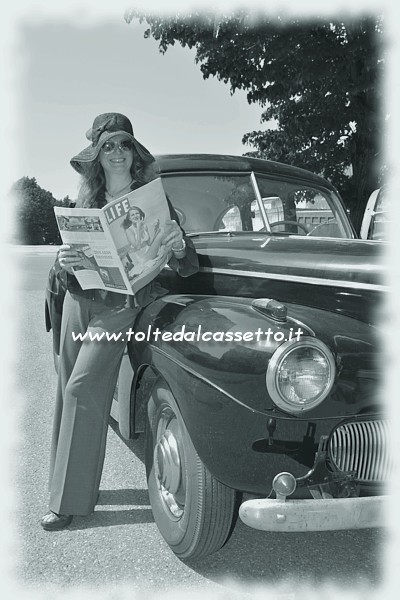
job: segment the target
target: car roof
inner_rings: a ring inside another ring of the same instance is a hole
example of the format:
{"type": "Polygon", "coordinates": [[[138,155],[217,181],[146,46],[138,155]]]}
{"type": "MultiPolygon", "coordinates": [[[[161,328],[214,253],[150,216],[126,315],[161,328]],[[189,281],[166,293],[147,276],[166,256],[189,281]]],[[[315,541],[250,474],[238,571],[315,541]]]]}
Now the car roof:
{"type": "Polygon", "coordinates": [[[333,185],[325,179],[309,171],[294,166],[272,161],[246,156],[225,155],[217,154],[164,154],[155,156],[158,167],[161,174],[180,172],[224,171],[229,172],[235,171],[242,172],[250,172],[252,171],[273,176],[294,178],[308,181],[327,188],[332,191],[336,191],[333,185]]]}

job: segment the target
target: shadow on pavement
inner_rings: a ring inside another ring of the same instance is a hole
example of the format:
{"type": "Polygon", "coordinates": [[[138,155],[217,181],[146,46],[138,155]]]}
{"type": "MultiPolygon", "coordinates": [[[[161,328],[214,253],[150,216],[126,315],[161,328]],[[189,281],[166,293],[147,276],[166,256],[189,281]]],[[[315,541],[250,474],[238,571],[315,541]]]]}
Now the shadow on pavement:
{"type": "Polygon", "coordinates": [[[143,523],[153,523],[154,521],[153,515],[150,508],[134,508],[129,510],[95,510],[95,512],[88,516],[78,517],[80,516],[75,516],[71,524],[68,528],[70,530],[77,530],[92,529],[100,527],[105,527],[125,525],[137,525],[143,523]]]}
{"type": "Polygon", "coordinates": [[[297,581],[310,585],[321,584],[351,585],[354,589],[359,585],[381,584],[383,575],[383,562],[382,549],[384,545],[384,535],[381,530],[371,529],[352,531],[313,532],[301,533],[275,533],[258,531],[248,527],[238,520],[234,532],[224,547],[218,552],[200,560],[186,561],[187,566],[208,579],[219,581],[223,578],[231,578],[237,582],[268,583],[277,585],[288,580],[297,581]]]}
{"type": "Polygon", "coordinates": [[[96,506],[107,505],[129,505],[150,506],[150,503],[147,489],[137,489],[125,488],[127,489],[109,490],[100,490],[100,495],[96,506]]]}
{"type": "Polygon", "coordinates": [[[122,436],[119,430],[118,423],[111,416],[109,420],[109,425],[115,433],[126,446],[126,447],[130,449],[140,461],[144,464],[145,456],[144,444],[145,438],[144,434],[140,434],[136,439],[132,440],[128,440],[123,437],[122,436]]]}

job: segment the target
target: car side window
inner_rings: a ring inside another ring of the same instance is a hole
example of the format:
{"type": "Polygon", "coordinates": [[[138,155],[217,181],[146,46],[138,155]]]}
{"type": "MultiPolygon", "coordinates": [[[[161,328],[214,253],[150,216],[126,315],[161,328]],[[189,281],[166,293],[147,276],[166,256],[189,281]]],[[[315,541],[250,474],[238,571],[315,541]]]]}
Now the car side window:
{"type": "Polygon", "coordinates": [[[283,180],[277,180],[257,175],[257,182],[272,233],[289,233],[293,234],[323,237],[347,237],[347,233],[334,202],[327,193],[301,184],[283,180]]]}
{"type": "Polygon", "coordinates": [[[330,236],[334,237],[337,236],[337,225],[335,216],[327,200],[323,194],[314,190],[300,190],[294,193],[294,197],[296,208],[296,219],[299,224],[303,225],[309,235],[315,235],[325,237],[330,236]]]}

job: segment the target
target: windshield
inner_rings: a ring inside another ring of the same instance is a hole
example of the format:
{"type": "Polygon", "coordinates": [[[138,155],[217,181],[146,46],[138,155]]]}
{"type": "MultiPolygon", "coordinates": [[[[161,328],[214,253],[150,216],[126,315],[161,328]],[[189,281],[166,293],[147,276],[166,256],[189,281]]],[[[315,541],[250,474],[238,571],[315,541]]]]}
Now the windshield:
{"type": "Polygon", "coordinates": [[[322,237],[353,238],[352,231],[338,198],[328,190],[320,190],[306,183],[280,180],[258,174],[238,174],[205,173],[201,174],[183,174],[163,175],[163,183],[166,193],[177,212],[182,226],[187,233],[219,231],[268,231],[272,233],[317,236],[322,237]]]}

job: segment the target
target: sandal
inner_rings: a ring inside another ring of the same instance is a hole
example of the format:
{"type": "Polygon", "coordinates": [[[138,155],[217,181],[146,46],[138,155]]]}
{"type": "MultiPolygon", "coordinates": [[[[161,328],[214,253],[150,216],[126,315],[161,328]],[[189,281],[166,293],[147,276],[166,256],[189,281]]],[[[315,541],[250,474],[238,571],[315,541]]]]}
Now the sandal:
{"type": "Polygon", "coordinates": [[[68,526],[72,522],[73,516],[71,515],[67,515],[57,514],[51,511],[45,514],[40,521],[42,528],[48,531],[58,530],[68,526]]]}

